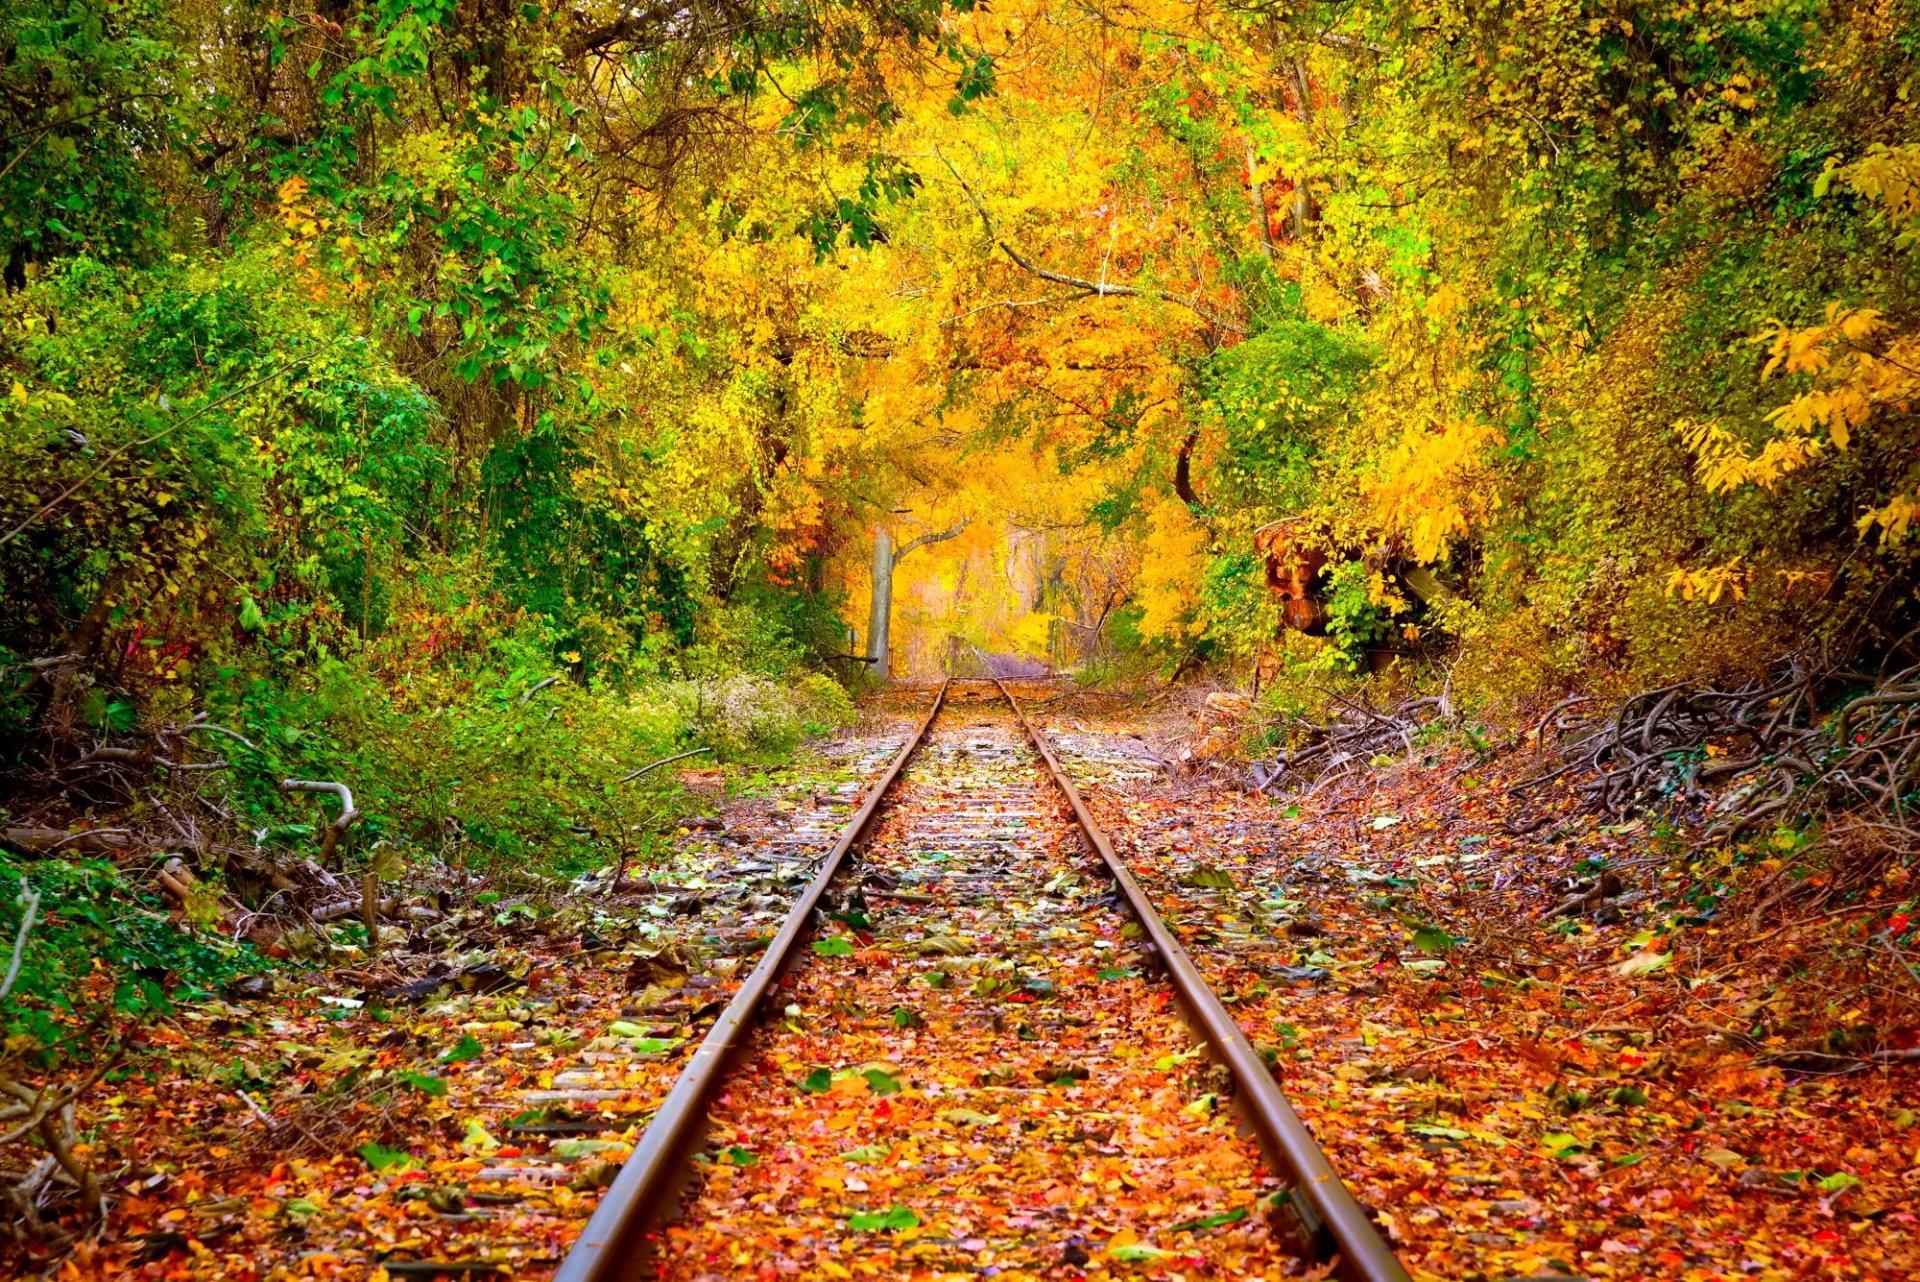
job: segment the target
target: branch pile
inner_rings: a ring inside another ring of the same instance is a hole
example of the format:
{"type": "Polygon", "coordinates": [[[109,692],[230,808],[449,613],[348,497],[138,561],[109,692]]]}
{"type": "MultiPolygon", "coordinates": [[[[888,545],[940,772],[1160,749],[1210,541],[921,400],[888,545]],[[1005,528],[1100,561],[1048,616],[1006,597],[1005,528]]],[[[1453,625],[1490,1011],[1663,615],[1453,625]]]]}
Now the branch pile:
{"type": "Polygon", "coordinates": [[[1288,748],[1269,764],[1253,763],[1252,780],[1255,790],[1265,794],[1276,788],[1313,790],[1363,768],[1381,754],[1411,754],[1417,733],[1430,721],[1449,712],[1445,696],[1406,697],[1381,711],[1330,692],[1329,697],[1340,706],[1330,719],[1321,724],[1302,717],[1291,717],[1286,725],[1288,748]]]}
{"type": "Polygon", "coordinates": [[[1701,819],[1708,840],[1732,840],[1774,824],[1863,809],[1896,823],[1913,808],[1913,792],[1920,787],[1920,665],[1878,677],[1814,667],[1796,658],[1769,679],[1730,688],[1691,684],[1672,685],[1634,695],[1609,714],[1561,724],[1562,704],[1541,728],[1567,735],[1559,766],[1520,784],[1521,791],[1571,772],[1580,778],[1575,788],[1588,808],[1617,821],[1641,812],[1692,812],[1701,819]]]}

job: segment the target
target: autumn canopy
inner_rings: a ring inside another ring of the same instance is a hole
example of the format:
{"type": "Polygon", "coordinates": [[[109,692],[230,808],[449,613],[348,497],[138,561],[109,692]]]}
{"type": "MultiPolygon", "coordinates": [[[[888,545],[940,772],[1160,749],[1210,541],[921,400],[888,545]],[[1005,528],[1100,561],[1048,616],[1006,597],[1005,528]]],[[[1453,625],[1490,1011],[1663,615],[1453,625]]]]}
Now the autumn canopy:
{"type": "Polygon", "coordinates": [[[854,696],[945,673],[1056,677],[1095,689],[1189,686],[1183,762],[1214,760],[1261,807],[1270,788],[1417,758],[1578,746],[1551,780],[1596,824],[1693,809],[1715,869],[1760,868],[1813,913],[1903,895],[1920,771],[1920,109],[1920,0],[689,0],[7,0],[0,23],[0,881],[20,987],[0,986],[0,1087],[117,1071],[98,1029],[152,1019],[272,965],[333,964],[349,926],[378,955],[384,881],[395,921],[476,894],[508,930],[520,883],[478,891],[472,876],[599,877],[614,891],[689,834],[680,821],[856,717],[854,696]],[[1798,867],[1834,813],[1872,811],[1851,880],[1798,867]]]}

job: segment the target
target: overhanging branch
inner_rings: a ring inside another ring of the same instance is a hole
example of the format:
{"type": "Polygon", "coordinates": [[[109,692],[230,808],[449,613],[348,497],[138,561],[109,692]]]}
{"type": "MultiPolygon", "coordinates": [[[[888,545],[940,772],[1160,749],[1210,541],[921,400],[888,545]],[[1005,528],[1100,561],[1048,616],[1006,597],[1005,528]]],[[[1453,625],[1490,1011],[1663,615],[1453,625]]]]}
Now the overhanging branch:
{"type": "Polygon", "coordinates": [[[1244,334],[1244,327],[1211,311],[1193,298],[1142,290],[1135,286],[1091,279],[1050,269],[1033,262],[1000,236],[988,211],[972,187],[951,162],[942,154],[940,159],[958,183],[979,217],[989,239],[1023,270],[1040,279],[1069,287],[1077,292],[1056,301],[1067,301],[1083,297],[1109,297],[1157,299],[1175,304],[1198,316],[1214,329],[1244,334]]]}
{"type": "Polygon", "coordinates": [[[908,553],[922,546],[949,540],[956,537],[966,529],[971,523],[969,519],[943,532],[924,534],[913,539],[899,547],[894,554],[893,561],[895,565],[908,553]]]}

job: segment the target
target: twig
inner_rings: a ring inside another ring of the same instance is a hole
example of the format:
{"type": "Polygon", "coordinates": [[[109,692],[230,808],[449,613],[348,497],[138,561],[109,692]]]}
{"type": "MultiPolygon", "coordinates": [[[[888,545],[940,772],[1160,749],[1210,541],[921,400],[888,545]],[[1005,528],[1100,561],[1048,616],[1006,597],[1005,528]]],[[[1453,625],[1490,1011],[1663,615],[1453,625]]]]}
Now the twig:
{"type": "Polygon", "coordinates": [[[712,751],[711,747],[703,746],[658,760],[632,771],[615,781],[616,784],[624,784],[671,763],[712,751]]]}
{"type": "Polygon", "coordinates": [[[236,1089],[235,1093],[260,1120],[264,1124],[271,1129],[275,1126],[273,1120],[251,1096],[248,1092],[242,1089],[236,1089]]]}

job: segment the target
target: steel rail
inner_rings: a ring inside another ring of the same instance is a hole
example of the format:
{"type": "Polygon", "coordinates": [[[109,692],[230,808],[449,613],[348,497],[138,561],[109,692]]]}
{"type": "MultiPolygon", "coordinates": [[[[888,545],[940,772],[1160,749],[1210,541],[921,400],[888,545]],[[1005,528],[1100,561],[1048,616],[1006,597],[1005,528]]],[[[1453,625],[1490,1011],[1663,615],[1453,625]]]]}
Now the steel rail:
{"type": "Polygon", "coordinates": [[[751,1035],[755,1016],[772,985],[797,954],[818,903],[852,847],[868,832],[884,797],[926,735],[945,702],[949,682],[942,682],[924,719],[869,792],[754,968],[694,1052],[575,1244],[554,1275],[554,1282],[626,1282],[643,1277],[650,1250],[647,1236],[662,1216],[705,1126],[708,1100],[751,1035]]]}
{"type": "Polygon", "coordinates": [[[1065,797],[1086,840],[1103,861],[1149,939],[1193,1025],[1204,1034],[1215,1056],[1231,1071],[1238,1087],[1235,1101],[1274,1168],[1290,1181],[1288,1204],[1298,1221],[1302,1237],[1319,1261],[1336,1260],[1336,1273],[1347,1282],[1410,1282],[1408,1274],[1362,1206],[1348,1190],[1229,1011],[1214,994],[1088,810],[1078,790],[1066,776],[1049,743],[1030,722],[1011,692],[997,677],[993,680],[1044,762],[1049,775],[1065,797]]]}

